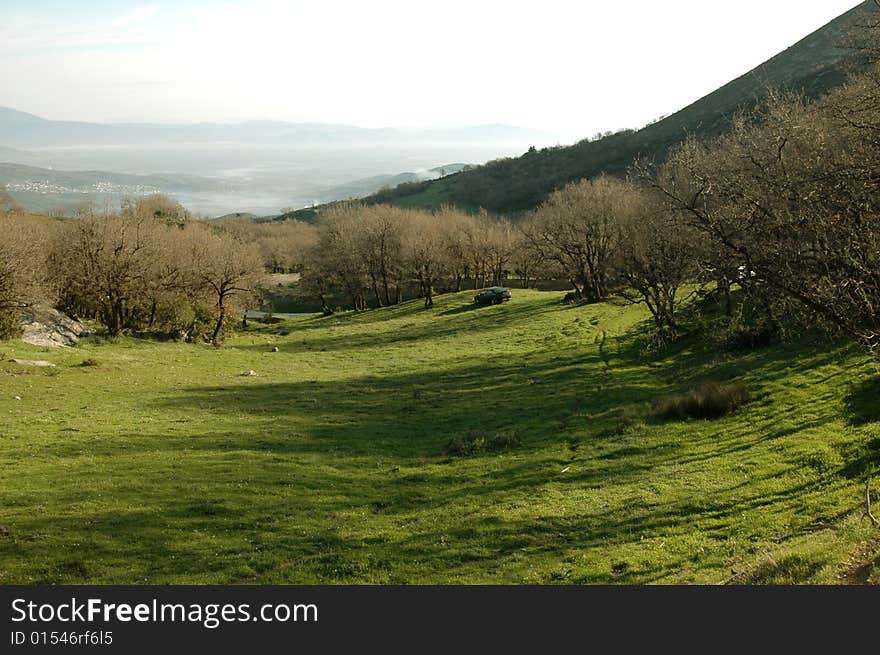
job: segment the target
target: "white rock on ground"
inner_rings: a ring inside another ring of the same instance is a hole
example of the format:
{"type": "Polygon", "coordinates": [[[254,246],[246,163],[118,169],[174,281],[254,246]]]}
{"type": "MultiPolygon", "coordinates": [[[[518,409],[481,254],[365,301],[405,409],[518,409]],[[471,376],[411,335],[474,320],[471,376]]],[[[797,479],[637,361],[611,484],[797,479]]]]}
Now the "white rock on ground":
{"type": "Polygon", "coordinates": [[[11,359],[12,362],[21,365],[33,366],[38,367],[55,367],[55,364],[44,360],[33,360],[15,359],[11,359]]]}
{"type": "Polygon", "coordinates": [[[93,332],[82,323],[68,316],[61,312],[46,306],[36,306],[26,309],[23,313],[22,326],[23,330],[22,341],[36,346],[57,348],[64,347],[71,347],[77,344],[80,338],[88,335],[93,332]]]}

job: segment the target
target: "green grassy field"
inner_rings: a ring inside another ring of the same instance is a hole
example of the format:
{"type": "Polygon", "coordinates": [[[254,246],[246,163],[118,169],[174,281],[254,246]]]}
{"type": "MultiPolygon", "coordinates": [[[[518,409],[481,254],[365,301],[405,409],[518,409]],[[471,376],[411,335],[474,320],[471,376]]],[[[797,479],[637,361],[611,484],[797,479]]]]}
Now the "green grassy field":
{"type": "Polygon", "coordinates": [[[611,304],[566,308],[559,293],[515,291],[511,304],[475,309],[467,304],[472,292],[439,297],[434,311],[421,310],[419,301],[363,314],[295,320],[242,332],[223,348],[122,339],[112,344],[94,339],[73,350],[48,351],[14,342],[0,342],[0,583],[695,583],[880,582],[879,531],[863,518],[864,480],[880,449],[880,387],[876,369],[858,349],[819,342],[769,348],[727,358],[693,338],[653,355],[642,348],[647,331],[643,309],[611,304]],[[694,388],[707,380],[745,382],[755,399],[736,414],[716,421],[675,421],[622,425],[622,409],[694,388]],[[446,454],[449,441],[467,433],[510,436],[511,448],[464,456],[446,454]],[[57,368],[39,369],[8,362],[8,358],[49,359],[57,368]],[[609,335],[602,354],[597,341],[604,330],[609,335]]]}

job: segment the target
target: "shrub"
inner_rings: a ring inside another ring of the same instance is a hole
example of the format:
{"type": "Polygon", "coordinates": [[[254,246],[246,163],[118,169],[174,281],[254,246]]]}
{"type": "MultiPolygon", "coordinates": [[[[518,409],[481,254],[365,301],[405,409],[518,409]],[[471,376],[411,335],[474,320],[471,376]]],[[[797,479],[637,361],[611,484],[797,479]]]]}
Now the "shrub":
{"type": "Polygon", "coordinates": [[[95,367],[100,366],[99,361],[94,358],[87,358],[78,366],[85,367],[95,367]]]}
{"type": "Polygon", "coordinates": [[[734,412],[750,400],[750,395],[746,387],[741,383],[724,384],[712,382],[708,382],[684,395],[671,397],[656,401],[649,410],[648,417],[652,419],[682,419],[686,418],[707,419],[716,419],[730,414],[734,412]]]}
{"type": "MultiPolygon", "coordinates": [[[[194,343],[211,341],[212,332],[217,318],[216,307],[209,302],[203,302],[193,304],[188,326],[182,332],[185,341],[194,343]]],[[[234,332],[234,320],[226,320],[218,337],[218,341],[222,341],[234,332]]]]}
{"type": "Polygon", "coordinates": [[[778,328],[771,322],[767,320],[758,320],[751,324],[740,321],[734,321],[718,330],[715,335],[715,340],[720,349],[727,351],[748,351],[769,346],[778,335],[778,328]]]}
{"type": "Polygon", "coordinates": [[[455,437],[448,442],[446,449],[446,454],[457,456],[467,456],[485,452],[498,452],[519,446],[521,442],[515,434],[510,432],[501,432],[490,436],[481,432],[471,431],[455,437]]]}
{"type": "Polygon", "coordinates": [[[7,310],[0,310],[0,340],[11,339],[21,336],[22,331],[21,327],[20,312],[16,309],[9,309],[7,310]]]}

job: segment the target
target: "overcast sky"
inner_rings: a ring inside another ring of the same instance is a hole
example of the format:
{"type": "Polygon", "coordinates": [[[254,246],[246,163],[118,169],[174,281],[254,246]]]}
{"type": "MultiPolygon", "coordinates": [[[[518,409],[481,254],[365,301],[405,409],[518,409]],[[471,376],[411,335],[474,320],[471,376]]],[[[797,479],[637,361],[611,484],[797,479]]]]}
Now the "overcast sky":
{"type": "Polygon", "coordinates": [[[855,0],[626,1],[552,0],[236,0],[224,2],[212,0],[0,0],[0,104],[54,119],[101,121],[197,122],[272,119],[345,123],[364,126],[513,124],[550,130],[566,141],[621,127],[637,127],[686,105],[759,64],[855,5],[855,0]]]}

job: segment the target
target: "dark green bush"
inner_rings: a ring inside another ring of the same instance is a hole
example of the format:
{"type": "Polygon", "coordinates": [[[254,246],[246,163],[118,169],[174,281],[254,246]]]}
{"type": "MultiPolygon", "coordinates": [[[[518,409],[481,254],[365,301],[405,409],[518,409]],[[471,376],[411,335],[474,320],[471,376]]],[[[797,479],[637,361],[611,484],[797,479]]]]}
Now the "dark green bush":
{"type": "Polygon", "coordinates": [[[447,445],[446,454],[457,456],[467,456],[487,452],[497,452],[510,449],[519,446],[521,442],[515,434],[508,432],[502,432],[491,435],[475,431],[471,431],[451,439],[447,445]]]}
{"type": "Polygon", "coordinates": [[[715,341],[722,350],[729,351],[748,351],[768,346],[777,338],[779,333],[778,328],[768,321],[760,320],[751,324],[735,321],[718,330],[715,335],[715,341]]]}
{"type": "Polygon", "coordinates": [[[750,400],[750,393],[742,383],[734,383],[726,384],[711,382],[707,382],[698,389],[692,390],[687,394],[660,399],[653,404],[648,412],[648,418],[659,420],[692,418],[701,419],[716,419],[730,414],[734,412],[750,400]]]}
{"type": "Polygon", "coordinates": [[[0,311],[0,340],[10,339],[20,337],[22,332],[21,325],[21,317],[20,312],[16,309],[8,309],[0,311]]]}

